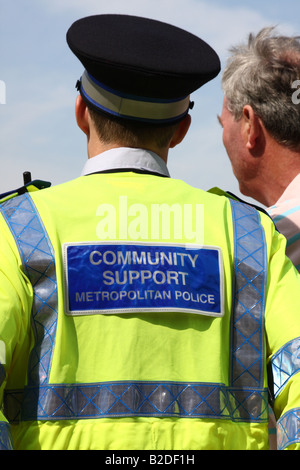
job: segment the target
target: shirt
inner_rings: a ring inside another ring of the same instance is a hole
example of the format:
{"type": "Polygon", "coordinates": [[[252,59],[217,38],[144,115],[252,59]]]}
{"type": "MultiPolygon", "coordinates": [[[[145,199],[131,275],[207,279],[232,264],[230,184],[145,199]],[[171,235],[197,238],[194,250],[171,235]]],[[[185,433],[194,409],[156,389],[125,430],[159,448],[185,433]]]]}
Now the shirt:
{"type": "Polygon", "coordinates": [[[287,239],[287,248],[286,253],[296,267],[299,272],[300,270],[300,175],[299,173],[289,185],[276,203],[276,204],[267,209],[277,228],[287,239]]]}
{"type": "Polygon", "coordinates": [[[129,170],[129,169],[154,173],[168,177],[170,176],[166,165],[163,159],[153,152],[152,151],[134,148],[127,148],[123,147],[121,148],[117,148],[106,151],[90,159],[86,162],[82,171],[82,176],[94,173],[111,170],[129,170]]]}

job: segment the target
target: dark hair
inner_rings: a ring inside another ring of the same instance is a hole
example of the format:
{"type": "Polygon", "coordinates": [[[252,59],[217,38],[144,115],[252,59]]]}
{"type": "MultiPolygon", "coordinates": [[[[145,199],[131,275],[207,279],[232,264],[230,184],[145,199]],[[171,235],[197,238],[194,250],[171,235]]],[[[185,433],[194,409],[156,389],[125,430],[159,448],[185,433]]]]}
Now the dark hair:
{"type": "Polygon", "coordinates": [[[159,149],[167,146],[172,138],[179,124],[165,125],[160,127],[156,125],[154,126],[150,124],[133,120],[121,119],[116,118],[100,113],[89,107],[90,116],[94,124],[99,138],[105,143],[117,143],[125,146],[146,148],[153,144],[159,149]]]}

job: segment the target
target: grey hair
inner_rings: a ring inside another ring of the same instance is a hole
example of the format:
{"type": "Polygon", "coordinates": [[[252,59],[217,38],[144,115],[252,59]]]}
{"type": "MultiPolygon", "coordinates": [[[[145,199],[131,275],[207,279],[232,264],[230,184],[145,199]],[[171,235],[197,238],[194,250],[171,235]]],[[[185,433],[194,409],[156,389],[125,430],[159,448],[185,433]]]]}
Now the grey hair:
{"type": "Polygon", "coordinates": [[[291,37],[274,35],[274,27],[262,29],[256,36],[249,34],[248,43],[233,47],[222,77],[222,87],[228,102],[228,108],[233,114],[236,120],[240,120],[245,105],[251,105],[254,111],[261,119],[266,129],[279,143],[295,149],[300,147],[300,104],[296,104],[292,98],[295,91],[295,81],[300,79],[300,38],[296,36],[291,37]]]}

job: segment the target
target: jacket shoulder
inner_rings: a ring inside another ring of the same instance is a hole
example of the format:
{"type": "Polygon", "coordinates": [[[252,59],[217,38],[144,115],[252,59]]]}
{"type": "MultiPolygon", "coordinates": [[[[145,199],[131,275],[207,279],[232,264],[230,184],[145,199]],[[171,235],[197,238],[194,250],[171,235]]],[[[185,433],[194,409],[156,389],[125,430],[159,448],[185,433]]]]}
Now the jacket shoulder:
{"type": "Polygon", "coordinates": [[[51,183],[46,181],[40,180],[37,179],[29,182],[20,187],[16,189],[11,190],[7,192],[0,194],[0,204],[8,200],[21,195],[28,192],[33,192],[50,187],[51,183]]]}
{"type": "Polygon", "coordinates": [[[247,205],[264,214],[271,220],[272,220],[271,216],[269,214],[265,209],[260,206],[253,204],[243,200],[232,193],[228,191],[225,191],[217,187],[215,187],[207,191],[208,192],[216,195],[223,196],[236,201],[242,204],[243,204],[247,205]]]}

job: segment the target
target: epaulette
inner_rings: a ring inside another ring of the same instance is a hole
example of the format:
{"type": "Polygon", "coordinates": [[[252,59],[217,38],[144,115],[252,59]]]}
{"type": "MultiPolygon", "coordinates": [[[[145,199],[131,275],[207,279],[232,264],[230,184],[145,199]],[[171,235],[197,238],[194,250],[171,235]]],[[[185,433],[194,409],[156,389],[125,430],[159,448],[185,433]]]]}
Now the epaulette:
{"type": "Polygon", "coordinates": [[[7,192],[2,194],[0,194],[0,204],[7,200],[12,198],[23,194],[27,192],[32,192],[47,188],[51,186],[51,183],[46,181],[38,180],[33,180],[35,181],[31,181],[24,185],[16,189],[7,192]]]}
{"type": "Polygon", "coordinates": [[[269,214],[265,209],[260,206],[253,204],[243,200],[232,193],[228,191],[224,191],[221,189],[217,187],[214,187],[207,191],[207,192],[218,195],[233,199],[239,202],[247,205],[252,207],[260,212],[264,213],[266,215],[272,220],[272,219],[269,214]]]}

